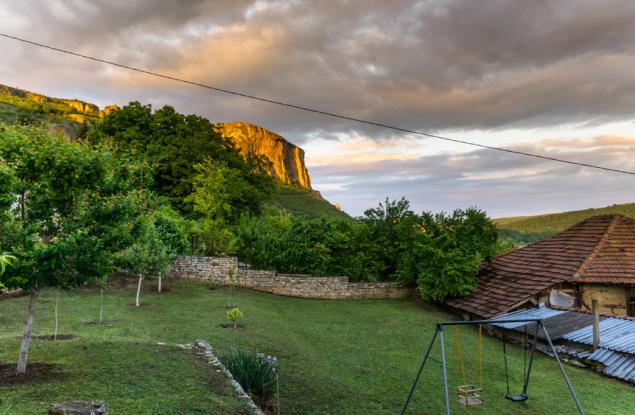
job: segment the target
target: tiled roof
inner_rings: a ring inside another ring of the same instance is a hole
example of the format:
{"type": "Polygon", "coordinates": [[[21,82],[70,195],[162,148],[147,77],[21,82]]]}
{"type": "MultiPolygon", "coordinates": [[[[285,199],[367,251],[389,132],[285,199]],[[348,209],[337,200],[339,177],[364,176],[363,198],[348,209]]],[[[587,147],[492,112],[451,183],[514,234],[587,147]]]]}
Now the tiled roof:
{"type": "Polygon", "coordinates": [[[562,232],[544,240],[496,257],[479,279],[476,291],[468,297],[452,299],[447,302],[450,306],[484,317],[490,317],[503,313],[528,301],[533,295],[565,281],[576,282],[635,283],[635,220],[619,215],[605,215],[590,218],[562,232]]]}

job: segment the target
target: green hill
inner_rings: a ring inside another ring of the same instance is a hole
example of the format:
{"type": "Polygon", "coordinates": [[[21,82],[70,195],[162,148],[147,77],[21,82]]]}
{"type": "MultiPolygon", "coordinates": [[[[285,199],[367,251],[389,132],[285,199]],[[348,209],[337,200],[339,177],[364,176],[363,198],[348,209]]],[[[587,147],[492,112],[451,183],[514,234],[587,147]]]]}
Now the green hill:
{"type": "MultiPolygon", "coordinates": [[[[75,137],[85,123],[98,123],[105,115],[114,110],[116,106],[109,106],[102,110],[93,104],[74,99],[53,98],[16,88],[0,85],[0,124],[45,125],[55,129],[61,130],[70,137],[75,137]]],[[[311,218],[318,217],[351,219],[347,214],[339,210],[325,199],[317,192],[303,189],[299,186],[282,184],[280,181],[265,208],[272,210],[282,210],[298,216],[311,218]]]]}
{"type": "Polygon", "coordinates": [[[317,218],[321,217],[328,218],[351,219],[351,217],[323,198],[318,192],[305,190],[295,186],[283,185],[278,185],[274,191],[269,202],[267,204],[268,209],[282,210],[293,215],[310,218],[317,218]]]}
{"type": "Polygon", "coordinates": [[[594,208],[582,210],[532,216],[524,216],[500,218],[494,220],[500,230],[501,236],[509,238],[520,244],[531,243],[545,238],[563,230],[593,216],[611,214],[621,214],[635,218],[635,203],[619,204],[601,208],[594,208]]]}

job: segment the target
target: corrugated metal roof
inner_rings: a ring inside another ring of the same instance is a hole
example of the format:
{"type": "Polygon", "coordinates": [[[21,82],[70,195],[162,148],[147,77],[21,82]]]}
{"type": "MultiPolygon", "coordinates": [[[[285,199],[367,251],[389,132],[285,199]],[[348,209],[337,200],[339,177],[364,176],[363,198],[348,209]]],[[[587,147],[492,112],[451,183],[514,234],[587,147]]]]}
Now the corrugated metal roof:
{"type": "MultiPolygon", "coordinates": [[[[600,347],[595,351],[589,351],[587,346],[560,345],[555,348],[560,353],[565,353],[571,356],[600,363],[604,366],[603,373],[635,384],[635,320],[623,318],[606,316],[600,316],[600,347]]],[[[491,320],[502,320],[510,318],[541,318],[553,340],[560,338],[573,342],[585,345],[593,345],[593,316],[589,313],[570,311],[557,310],[545,307],[518,311],[497,317],[491,320]]],[[[517,331],[524,331],[526,326],[529,333],[533,335],[535,328],[535,323],[524,323],[493,323],[494,326],[517,331]]]]}
{"type": "Polygon", "coordinates": [[[611,376],[634,383],[635,383],[635,356],[623,353],[616,352],[603,348],[599,348],[588,357],[589,360],[598,362],[607,367],[601,372],[607,375],[611,376]]]}
{"type": "MultiPolygon", "coordinates": [[[[537,308],[522,310],[503,315],[490,320],[504,320],[514,318],[522,319],[525,318],[538,318],[543,320],[566,313],[567,311],[553,309],[547,307],[537,308]]],[[[516,323],[507,323],[499,324],[495,323],[494,326],[510,329],[516,329],[524,326],[529,323],[518,322],[516,323]]]]}
{"type": "MultiPolygon", "coordinates": [[[[635,354],[635,320],[630,320],[613,317],[607,317],[600,322],[600,346],[610,350],[627,353],[635,354]]],[[[563,338],[570,341],[591,345],[593,344],[593,327],[591,325],[564,335],[563,338]]]]}

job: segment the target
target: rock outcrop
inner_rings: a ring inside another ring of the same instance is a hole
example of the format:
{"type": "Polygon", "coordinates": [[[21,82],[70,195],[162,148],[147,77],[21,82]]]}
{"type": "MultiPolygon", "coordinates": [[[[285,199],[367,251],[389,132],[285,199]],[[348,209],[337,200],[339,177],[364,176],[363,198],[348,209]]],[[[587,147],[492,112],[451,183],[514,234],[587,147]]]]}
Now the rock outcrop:
{"type": "Polygon", "coordinates": [[[284,183],[296,185],[311,191],[310,178],[304,160],[304,151],[281,136],[266,129],[246,122],[216,123],[218,130],[222,136],[231,141],[238,150],[244,155],[252,155],[263,156],[269,163],[269,171],[272,176],[284,183]]]}
{"type": "Polygon", "coordinates": [[[0,85],[0,102],[8,103],[70,120],[74,122],[81,123],[91,120],[96,120],[102,118],[118,107],[114,105],[108,106],[102,110],[96,105],[75,99],[68,99],[54,98],[24,90],[3,85],[0,85]]]}

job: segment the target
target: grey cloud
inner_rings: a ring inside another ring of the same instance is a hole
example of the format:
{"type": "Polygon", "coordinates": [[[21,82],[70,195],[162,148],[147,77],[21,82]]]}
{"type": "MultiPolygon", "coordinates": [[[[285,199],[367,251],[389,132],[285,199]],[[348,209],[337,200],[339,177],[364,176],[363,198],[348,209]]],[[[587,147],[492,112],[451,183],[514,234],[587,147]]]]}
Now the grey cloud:
{"type": "MultiPolygon", "coordinates": [[[[3,28],[16,34],[116,60],[190,78],[202,82],[331,111],[427,131],[467,128],[496,128],[502,126],[547,126],[570,122],[632,119],[635,105],[635,3],[627,0],[591,1],[437,1],[295,1],[291,2],[237,1],[59,1],[13,2],[5,5],[3,28]]],[[[103,103],[140,99],[157,105],[172,104],[182,111],[199,113],[219,121],[250,120],[287,135],[292,141],[301,142],[318,130],[327,135],[343,131],[359,131],[372,137],[386,137],[386,131],[212,93],[173,83],[148,78],[0,40],[5,59],[0,64],[0,81],[62,93],[70,89],[78,96],[103,103]]]]}

